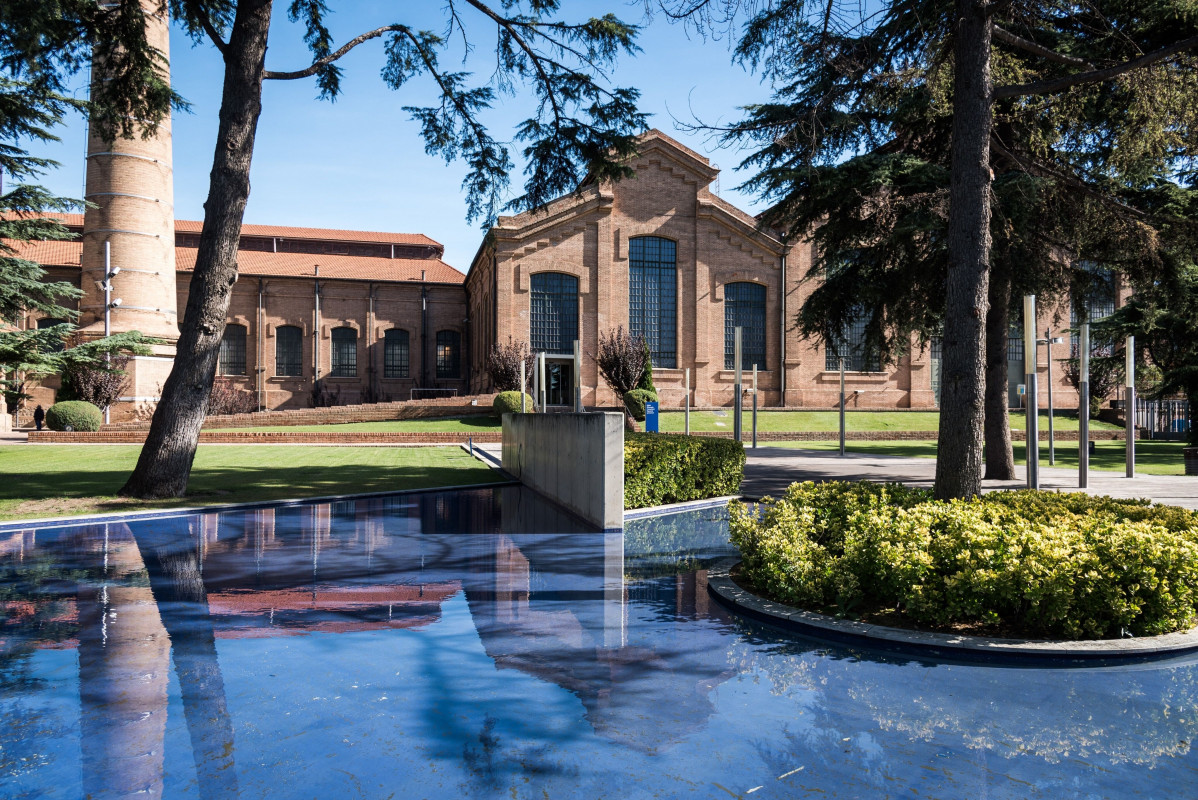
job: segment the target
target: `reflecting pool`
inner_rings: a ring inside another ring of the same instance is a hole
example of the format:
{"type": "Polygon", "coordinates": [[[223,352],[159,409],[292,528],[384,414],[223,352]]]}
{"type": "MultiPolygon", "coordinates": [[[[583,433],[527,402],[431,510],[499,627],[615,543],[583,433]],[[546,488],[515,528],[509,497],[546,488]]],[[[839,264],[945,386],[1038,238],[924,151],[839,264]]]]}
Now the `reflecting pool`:
{"type": "Polygon", "coordinates": [[[736,619],[706,591],[706,567],[731,552],[722,508],[633,520],[623,534],[593,533],[519,487],[502,487],[0,533],[0,796],[7,798],[637,798],[641,797],[1022,798],[1173,798],[1198,796],[1198,658],[1125,666],[1060,669],[942,663],[825,644],[736,619]]]}

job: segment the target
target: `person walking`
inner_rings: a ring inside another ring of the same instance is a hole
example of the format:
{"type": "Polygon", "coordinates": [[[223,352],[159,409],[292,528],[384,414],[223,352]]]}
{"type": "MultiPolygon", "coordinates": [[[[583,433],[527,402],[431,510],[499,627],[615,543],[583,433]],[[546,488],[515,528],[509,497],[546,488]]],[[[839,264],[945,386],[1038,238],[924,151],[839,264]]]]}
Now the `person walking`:
{"type": "Polygon", "coordinates": [[[43,429],[43,425],[45,418],[45,412],[41,405],[37,405],[33,413],[33,418],[37,431],[41,431],[43,429]]]}

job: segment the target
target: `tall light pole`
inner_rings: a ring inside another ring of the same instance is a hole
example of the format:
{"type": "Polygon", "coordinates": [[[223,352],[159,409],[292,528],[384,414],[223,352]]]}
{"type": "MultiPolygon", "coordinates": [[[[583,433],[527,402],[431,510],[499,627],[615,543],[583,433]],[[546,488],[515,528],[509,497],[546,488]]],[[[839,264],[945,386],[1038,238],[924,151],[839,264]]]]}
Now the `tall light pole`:
{"type": "Polygon", "coordinates": [[[1063,343],[1063,337],[1051,337],[1051,329],[1046,329],[1044,339],[1037,340],[1037,344],[1045,344],[1047,356],[1047,390],[1048,412],[1048,430],[1049,464],[1055,465],[1054,415],[1053,396],[1052,359],[1052,345],[1063,343]]]}
{"type": "Polygon", "coordinates": [[[741,363],[742,353],[742,327],[738,326],[734,328],[734,408],[734,439],[738,442],[742,441],[742,367],[741,363]]]}
{"type": "Polygon", "coordinates": [[[1079,374],[1079,488],[1083,489],[1088,488],[1089,450],[1089,405],[1090,401],[1089,380],[1089,356],[1090,352],[1089,335],[1089,323],[1082,323],[1080,331],[1079,374]]]}
{"type": "Polygon", "coordinates": [[[1125,351],[1125,371],[1126,375],[1125,388],[1126,416],[1126,448],[1125,452],[1126,468],[1126,478],[1135,478],[1135,427],[1136,405],[1135,374],[1135,338],[1132,334],[1126,338],[1125,351]]]}
{"type": "Polygon", "coordinates": [[[844,457],[846,449],[845,443],[846,435],[846,419],[845,372],[845,359],[840,356],[839,361],[840,394],[839,399],[839,455],[844,457]]]}
{"type": "MultiPolygon", "coordinates": [[[[123,301],[119,298],[112,298],[113,286],[112,279],[120,272],[120,268],[111,266],[111,253],[110,242],[104,241],[104,280],[101,286],[104,292],[104,335],[106,339],[111,334],[111,310],[120,306],[123,301]]],[[[110,404],[106,404],[104,410],[104,424],[110,424],[110,404]]],[[[110,367],[111,361],[111,354],[106,352],[105,357],[106,364],[110,367]]]]}
{"type": "Polygon", "coordinates": [[[1027,486],[1032,489],[1039,489],[1038,401],[1037,382],[1036,304],[1035,295],[1024,295],[1024,343],[1025,381],[1027,389],[1026,434],[1025,445],[1027,456],[1026,460],[1027,486]]]}

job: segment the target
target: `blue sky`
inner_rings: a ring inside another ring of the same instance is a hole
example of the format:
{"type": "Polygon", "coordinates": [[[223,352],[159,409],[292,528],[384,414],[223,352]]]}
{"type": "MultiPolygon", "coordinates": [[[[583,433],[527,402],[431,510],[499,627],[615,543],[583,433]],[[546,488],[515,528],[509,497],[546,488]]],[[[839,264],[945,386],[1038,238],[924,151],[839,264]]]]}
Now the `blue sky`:
{"type": "MultiPolygon", "coordinates": [[[[430,103],[435,91],[425,77],[398,92],[386,88],[378,74],[384,60],[380,41],[362,44],[344,59],[343,93],[335,103],[317,101],[314,80],[267,81],[251,176],[252,190],[244,221],[249,223],[425,233],[446,245],[445,261],[464,271],[482,239],[482,229],[465,221],[466,208],[460,187],[465,168],[425,154],[417,126],[401,107],[430,103]]],[[[677,130],[673,119],[713,122],[736,120],[738,107],[766,99],[768,89],[732,61],[728,41],[703,40],[658,16],[646,21],[643,0],[621,3],[565,0],[565,17],[572,19],[613,12],[626,21],[646,25],[638,39],[643,52],[633,59],[623,58],[611,76],[613,85],[638,87],[651,124],[705,155],[724,171],[718,186],[720,195],[749,211],[755,209],[754,199],[735,190],[748,175],[732,171],[746,153],[718,147],[709,135],[677,130]]],[[[213,47],[195,47],[176,29],[172,34],[172,78],[175,88],[192,104],[191,113],[177,114],[173,120],[176,218],[202,219],[220,102],[221,65],[213,47]]],[[[338,45],[364,30],[397,21],[433,30],[444,27],[440,3],[427,1],[397,20],[393,15],[394,1],[355,0],[329,3],[340,10],[328,20],[338,45]]],[[[62,196],[81,197],[84,171],[85,125],[76,117],[57,130],[62,143],[35,151],[62,163],[41,182],[62,196]]],[[[286,3],[278,0],[267,61],[267,69],[286,70],[305,67],[309,59],[298,29],[285,20],[286,3]]],[[[460,68],[461,48],[441,63],[486,77],[493,59],[491,32],[477,13],[464,19],[478,32],[473,53],[460,68]]],[[[484,120],[496,138],[509,142],[515,125],[532,111],[529,94],[504,99],[484,120]]],[[[513,173],[511,195],[518,194],[524,178],[513,173]]],[[[518,145],[512,153],[522,170],[518,145]]]]}

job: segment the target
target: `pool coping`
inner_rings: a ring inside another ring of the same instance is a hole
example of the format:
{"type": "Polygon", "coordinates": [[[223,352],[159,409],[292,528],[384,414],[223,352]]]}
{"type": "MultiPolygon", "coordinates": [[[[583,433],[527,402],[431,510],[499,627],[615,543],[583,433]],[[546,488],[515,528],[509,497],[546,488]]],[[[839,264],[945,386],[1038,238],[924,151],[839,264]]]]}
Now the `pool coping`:
{"type": "Polygon", "coordinates": [[[714,498],[710,498],[642,508],[625,510],[623,517],[625,521],[684,512],[725,506],[731,501],[744,499],[738,495],[728,495],[714,498]]]}
{"type": "Polygon", "coordinates": [[[166,517],[283,507],[313,503],[328,503],[422,493],[479,489],[520,485],[516,480],[501,480],[480,483],[336,495],[245,502],[169,508],[130,512],[113,512],[98,514],[4,521],[0,521],[0,534],[25,530],[69,526],[141,521],[166,517]]]}
{"type": "Polygon", "coordinates": [[[708,569],[708,591],[734,612],[784,629],[839,642],[900,650],[919,655],[963,657],[991,661],[1015,660],[1054,661],[1109,661],[1144,660],[1159,657],[1171,657],[1198,650],[1198,628],[1158,636],[1110,640],[1072,641],[1028,640],[981,637],[910,630],[834,618],[765,599],[741,587],[731,579],[730,572],[742,559],[729,556],[715,563],[708,569]]]}

